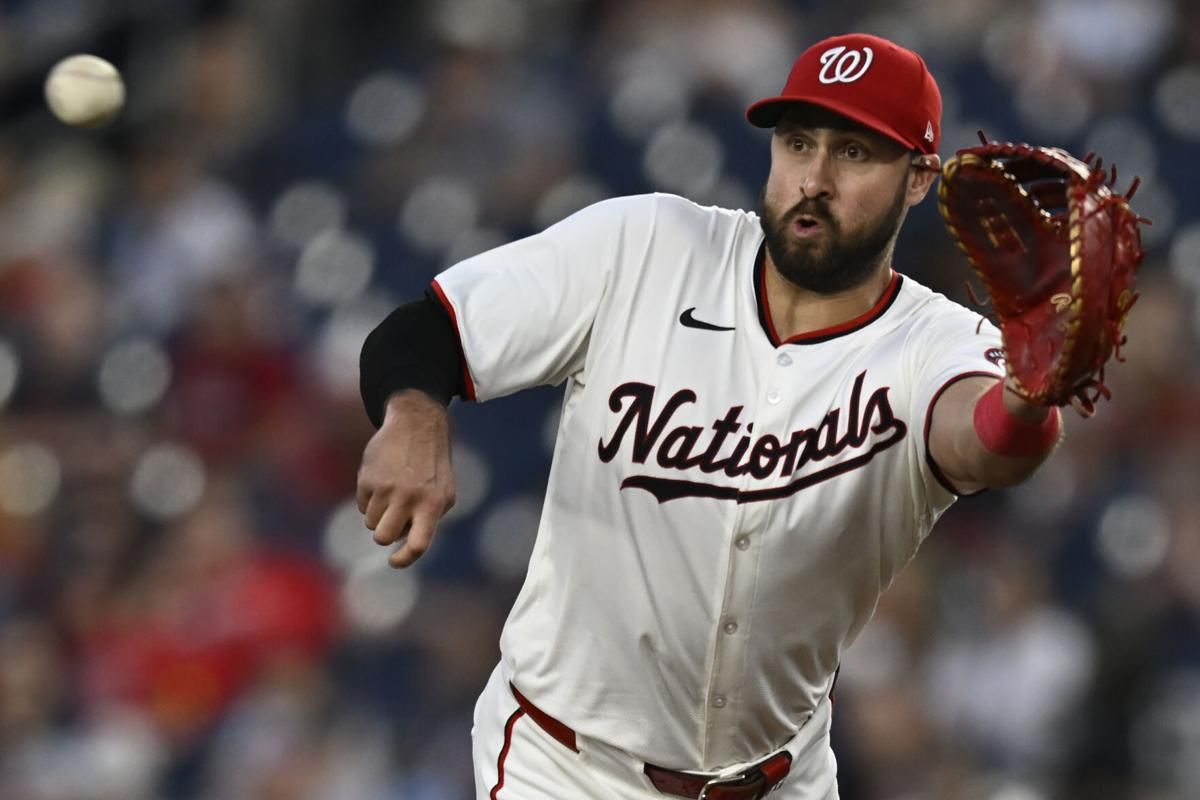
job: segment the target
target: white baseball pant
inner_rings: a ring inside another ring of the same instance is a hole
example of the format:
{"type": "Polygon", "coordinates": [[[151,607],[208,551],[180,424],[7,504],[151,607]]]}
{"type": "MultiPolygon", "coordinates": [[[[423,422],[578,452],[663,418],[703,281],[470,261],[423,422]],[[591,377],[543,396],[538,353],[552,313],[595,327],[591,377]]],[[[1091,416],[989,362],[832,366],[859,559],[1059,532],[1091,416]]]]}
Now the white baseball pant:
{"type": "MultiPolygon", "coordinates": [[[[636,757],[604,743],[577,734],[575,753],[553,737],[522,709],[512,692],[504,664],[499,664],[476,704],[472,731],[476,800],[674,800],[674,796],[660,793],[643,773],[644,763],[636,757]]],[[[827,741],[830,705],[827,700],[805,729],[816,727],[817,733],[795,751],[789,744],[794,759],[791,773],[770,796],[774,800],[838,800],[835,759],[827,741]]]]}

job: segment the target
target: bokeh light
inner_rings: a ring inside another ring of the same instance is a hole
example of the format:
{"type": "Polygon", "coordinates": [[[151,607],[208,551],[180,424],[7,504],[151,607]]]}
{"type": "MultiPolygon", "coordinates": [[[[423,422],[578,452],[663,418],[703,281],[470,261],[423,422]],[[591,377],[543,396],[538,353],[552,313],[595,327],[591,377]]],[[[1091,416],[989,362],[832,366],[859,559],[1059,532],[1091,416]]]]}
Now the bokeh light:
{"type": "Polygon", "coordinates": [[[1013,55],[1027,53],[1030,28],[1028,17],[1015,8],[1001,9],[990,25],[986,28],[981,42],[983,59],[992,75],[1005,82],[1014,82],[1032,77],[1030,68],[1035,65],[1024,63],[1013,55]]]}
{"type": "Polygon", "coordinates": [[[1145,711],[1137,720],[1131,738],[1131,749],[1137,771],[1146,785],[1179,790],[1175,797],[1188,798],[1200,796],[1200,669],[1192,667],[1173,670],[1143,698],[1141,704],[1145,711]]]}
{"type": "Polygon", "coordinates": [[[331,305],[351,300],[364,291],[371,279],[375,266],[375,253],[373,244],[366,237],[340,230],[328,230],[313,238],[305,247],[297,264],[295,276],[295,289],[306,301],[316,304],[331,305]]]}
{"type": "Polygon", "coordinates": [[[312,346],[314,365],[323,385],[338,393],[357,396],[359,383],[358,361],[363,342],[372,329],[395,308],[396,301],[384,292],[367,292],[354,299],[336,307],[334,312],[324,321],[312,346]]]}
{"type": "Polygon", "coordinates": [[[577,173],[568,176],[550,187],[540,199],[534,212],[534,224],[540,229],[547,228],[574,213],[609,196],[608,190],[601,182],[592,176],[577,173]]]}
{"type": "Polygon", "coordinates": [[[1166,128],[1179,137],[1193,141],[1200,141],[1200,64],[1186,64],[1162,76],[1154,90],[1154,107],[1160,120],[1166,128]]]}
{"type": "Polygon", "coordinates": [[[524,575],[532,552],[538,529],[541,514],[542,502],[539,496],[517,496],[499,502],[485,517],[480,525],[479,542],[479,558],[484,567],[494,576],[501,579],[514,580],[524,575]]]}
{"type": "Polygon", "coordinates": [[[688,196],[704,195],[711,191],[719,178],[724,158],[723,150],[720,142],[711,130],[695,123],[677,123],[664,126],[653,135],[646,149],[643,166],[647,178],[655,188],[688,196]]]}
{"type": "Polygon", "coordinates": [[[633,139],[645,139],[666,124],[681,120],[687,113],[690,100],[690,86],[679,72],[660,62],[648,58],[632,61],[611,96],[610,113],[617,128],[633,139]]]}
{"type": "Polygon", "coordinates": [[[1104,166],[1109,167],[1115,164],[1118,168],[1118,183],[1115,188],[1123,190],[1135,176],[1141,176],[1143,181],[1153,185],[1162,182],[1155,179],[1158,163],[1156,147],[1152,133],[1145,125],[1128,116],[1119,116],[1105,119],[1096,123],[1085,141],[1083,150],[1103,154],[1104,166]]]}
{"type": "MultiPolygon", "coordinates": [[[[1156,247],[1169,242],[1174,231],[1177,205],[1169,185],[1159,179],[1151,179],[1143,182],[1135,195],[1133,206],[1138,214],[1152,221],[1152,226],[1141,226],[1141,236],[1145,247],[1156,247]]],[[[1133,177],[1124,173],[1126,182],[1133,177]]],[[[1128,184],[1122,184],[1122,188],[1128,184]]]]}
{"type": "Polygon", "coordinates": [[[45,446],[33,442],[16,444],[0,452],[0,509],[17,516],[33,516],[46,510],[58,494],[62,481],[62,467],[59,458],[45,446]]]}
{"type": "Polygon", "coordinates": [[[1074,136],[1082,130],[1089,121],[1092,111],[1092,105],[1089,93],[1084,85],[1068,76],[1059,76],[1052,80],[1023,80],[1018,84],[1016,96],[1016,108],[1020,112],[1022,122],[1038,135],[1049,137],[1053,141],[1062,141],[1074,136]]]}
{"type": "Polygon", "coordinates": [[[380,72],[367,77],[351,94],[346,111],[346,123],[350,130],[366,142],[378,146],[394,146],[399,144],[411,134],[419,123],[425,108],[425,96],[418,83],[398,73],[392,72],[380,72]]]}
{"type": "Polygon", "coordinates": [[[477,511],[488,496],[492,482],[492,466],[479,450],[460,440],[455,440],[452,444],[451,459],[455,476],[455,504],[444,517],[447,521],[469,516],[477,511]]]}
{"type": "Polygon", "coordinates": [[[342,587],[342,604],[345,616],[352,629],[364,635],[377,636],[389,633],[406,620],[413,610],[420,595],[420,581],[415,570],[394,570],[386,565],[387,551],[381,548],[379,564],[363,564],[356,568],[345,581],[342,587]]]}
{"type": "Polygon", "coordinates": [[[1200,292],[1200,223],[1192,223],[1179,229],[1171,244],[1168,261],[1172,276],[1183,285],[1196,292],[1200,292]]]}
{"type": "Polygon", "coordinates": [[[143,797],[153,791],[168,756],[167,750],[152,719],[132,708],[111,708],[92,720],[88,735],[83,742],[79,755],[81,763],[74,789],[82,797],[114,798],[121,797],[143,797]]]}
{"type": "Polygon", "coordinates": [[[987,794],[987,800],[1050,800],[1049,795],[1029,784],[1013,782],[1005,782],[987,794]]]}
{"type": "Polygon", "coordinates": [[[463,231],[472,229],[476,224],[479,213],[479,200],[474,190],[464,182],[446,177],[435,177],[427,180],[416,187],[403,205],[399,222],[401,233],[415,245],[426,252],[437,252],[447,249],[463,231]]]}
{"type": "Polygon", "coordinates": [[[158,341],[146,338],[137,338],[116,343],[102,358],[97,376],[98,392],[105,407],[117,415],[133,415],[149,410],[161,400],[168,388],[171,380],[171,365],[167,353],[158,341]]]}
{"type": "Polygon", "coordinates": [[[528,15],[531,7],[515,0],[445,0],[434,5],[432,22],[435,29],[447,44],[468,48],[481,48],[510,49],[516,47],[525,39],[529,26],[528,15]]]}
{"type": "Polygon", "coordinates": [[[314,238],[326,231],[343,227],[346,215],[346,200],[336,188],[326,182],[315,180],[307,180],[292,185],[277,198],[271,210],[269,220],[269,230],[272,237],[297,249],[302,248],[314,238]]]}
{"type": "Polygon", "coordinates": [[[1161,567],[1168,553],[1171,540],[1170,521],[1161,505],[1148,497],[1125,495],[1114,498],[1103,512],[1097,532],[1097,547],[1107,566],[1117,575],[1130,580],[1145,577],[1161,567]]]}
{"type": "Polygon", "coordinates": [[[328,563],[343,574],[350,574],[361,568],[368,567],[377,562],[385,561],[387,555],[383,548],[373,541],[371,531],[365,527],[363,514],[358,510],[356,498],[349,498],[336,506],[326,522],[322,544],[323,552],[328,563]]]}
{"type": "Polygon", "coordinates": [[[206,483],[206,470],[200,457],[191,449],[179,443],[164,442],[149,447],[137,461],[131,477],[130,496],[137,508],[151,518],[162,521],[178,518],[193,509],[202,497],[206,483]]]}
{"type": "Polygon", "coordinates": [[[1141,72],[1156,55],[1172,32],[1175,14],[1172,0],[1054,0],[1037,6],[1037,30],[1046,48],[1058,55],[1060,67],[1073,67],[1098,80],[1115,79],[1141,72]]]}

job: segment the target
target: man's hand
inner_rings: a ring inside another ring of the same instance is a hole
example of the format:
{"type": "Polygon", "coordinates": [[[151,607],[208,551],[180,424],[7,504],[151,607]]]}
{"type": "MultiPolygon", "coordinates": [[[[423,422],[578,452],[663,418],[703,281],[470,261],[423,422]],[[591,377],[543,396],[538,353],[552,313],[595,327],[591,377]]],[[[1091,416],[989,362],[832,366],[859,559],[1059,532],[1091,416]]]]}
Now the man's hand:
{"type": "Polygon", "coordinates": [[[408,567],[429,548],[438,522],[455,503],[455,488],[450,456],[449,418],[446,408],[429,396],[417,390],[406,390],[392,395],[387,402],[383,424],[366,445],[358,475],[357,506],[364,515],[366,527],[374,532],[373,541],[383,546],[402,543],[387,559],[393,568],[408,567]]]}
{"type": "Polygon", "coordinates": [[[1053,411],[1052,407],[1026,400],[1019,392],[1019,388],[1013,378],[1007,376],[1004,381],[1005,389],[1003,396],[1004,407],[1013,416],[1030,423],[1041,422],[1053,411]]]}

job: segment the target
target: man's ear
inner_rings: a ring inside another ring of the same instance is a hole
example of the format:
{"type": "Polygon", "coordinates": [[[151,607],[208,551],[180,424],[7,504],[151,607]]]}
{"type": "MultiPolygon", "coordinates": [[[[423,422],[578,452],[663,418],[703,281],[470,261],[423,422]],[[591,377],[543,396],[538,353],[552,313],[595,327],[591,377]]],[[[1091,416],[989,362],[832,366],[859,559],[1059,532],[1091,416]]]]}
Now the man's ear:
{"type": "Polygon", "coordinates": [[[908,174],[907,201],[909,206],[914,206],[923,200],[936,179],[941,173],[941,164],[940,157],[936,154],[921,154],[913,156],[908,174]]]}

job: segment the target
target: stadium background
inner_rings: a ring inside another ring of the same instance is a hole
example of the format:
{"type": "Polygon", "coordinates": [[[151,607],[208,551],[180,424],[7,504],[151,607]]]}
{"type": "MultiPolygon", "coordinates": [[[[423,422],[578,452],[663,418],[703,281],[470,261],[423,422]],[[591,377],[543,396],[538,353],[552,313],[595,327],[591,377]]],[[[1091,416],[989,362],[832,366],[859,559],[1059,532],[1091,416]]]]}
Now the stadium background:
{"type": "MultiPolygon", "coordinates": [[[[16,800],[459,800],[470,796],[469,733],[473,700],[495,662],[498,629],[521,580],[547,472],[559,390],[453,409],[460,502],[418,569],[392,573],[362,527],[352,499],[358,455],[370,431],[357,399],[357,352],[363,336],[398,300],[418,295],[437,271],[462,257],[535,230],[602,196],[658,190],[734,207],[752,207],[767,169],[767,136],[742,122],[745,103],[778,89],[795,54],[823,35],[861,28],[919,48],[942,84],[946,102],[944,154],[974,141],[974,132],[1098,152],[1144,182],[1137,209],[1154,220],[1125,362],[1109,370],[1115,396],[1092,421],[1068,420],[1068,443],[1029,485],[960,503],[948,514],[845,659],[834,726],[845,800],[944,798],[1183,800],[1200,796],[1200,303],[1200,163],[1200,5],[1190,0],[972,0],[785,2],[781,0],[304,0],[278,1],[3,0],[0,12],[0,797],[16,800]],[[81,50],[105,55],[125,71],[131,102],[119,122],[102,131],[73,131],[53,121],[41,103],[41,78],[58,57],[81,50]]],[[[898,251],[897,268],[963,301],[965,268],[928,202],[911,217],[898,251]]]]}

